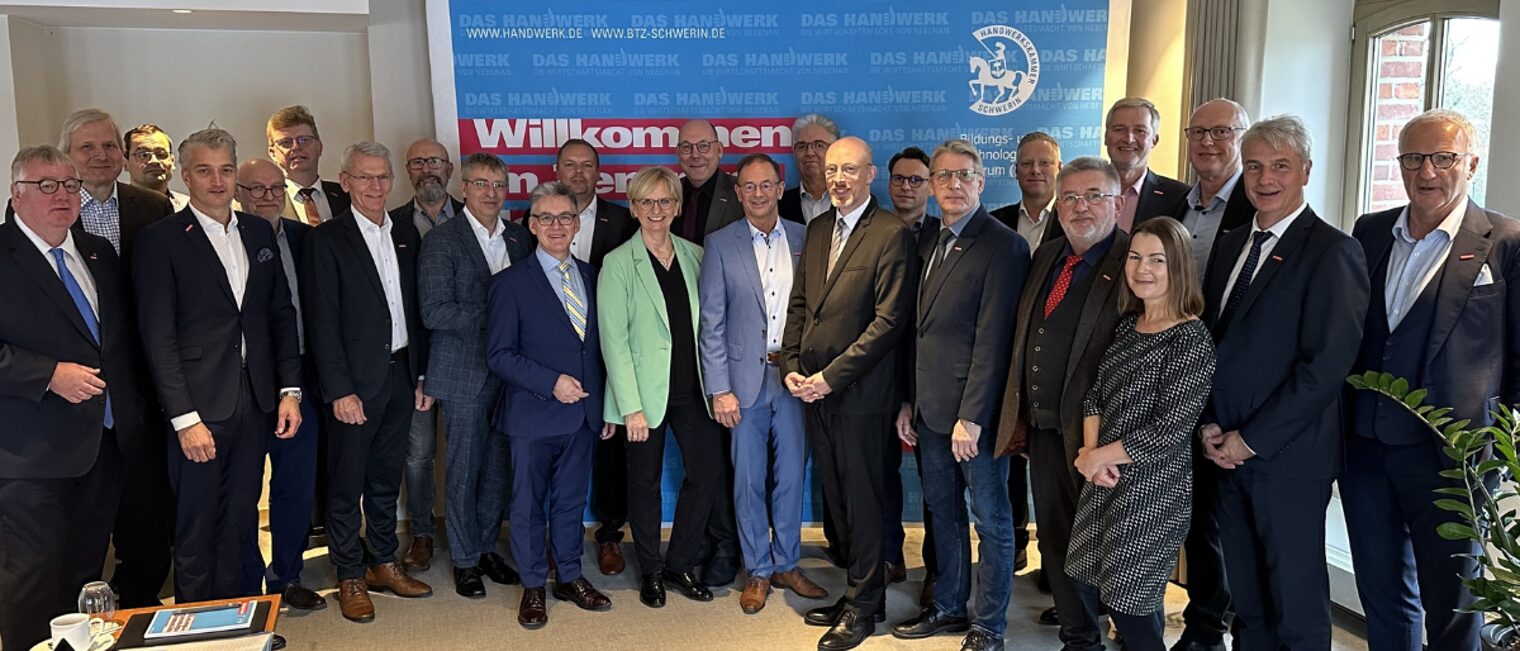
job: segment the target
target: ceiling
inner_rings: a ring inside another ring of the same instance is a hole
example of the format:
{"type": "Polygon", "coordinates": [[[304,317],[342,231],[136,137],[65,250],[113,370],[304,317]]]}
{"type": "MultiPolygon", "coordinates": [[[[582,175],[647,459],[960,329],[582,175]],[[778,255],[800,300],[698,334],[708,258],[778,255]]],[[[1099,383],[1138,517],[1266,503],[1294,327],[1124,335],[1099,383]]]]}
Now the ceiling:
{"type": "Polygon", "coordinates": [[[260,3],[241,0],[137,0],[96,0],[92,2],[34,0],[23,3],[0,1],[0,13],[45,26],[68,27],[101,27],[163,29],[200,29],[343,32],[365,33],[369,25],[368,0],[264,0],[260,3]],[[173,9],[189,9],[192,13],[174,13],[173,9]]]}

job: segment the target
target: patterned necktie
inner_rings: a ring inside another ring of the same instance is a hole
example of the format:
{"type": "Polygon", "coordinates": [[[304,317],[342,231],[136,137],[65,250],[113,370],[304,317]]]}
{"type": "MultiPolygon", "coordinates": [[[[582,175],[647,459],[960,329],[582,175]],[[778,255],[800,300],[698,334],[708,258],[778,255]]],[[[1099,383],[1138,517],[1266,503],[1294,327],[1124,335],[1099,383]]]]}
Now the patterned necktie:
{"type": "Polygon", "coordinates": [[[1082,256],[1074,254],[1066,257],[1062,268],[1048,296],[1043,309],[1043,317],[1048,318],[1064,297],[1070,286],[1072,280],[1075,265],[1082,260],[1082,256]]]}
{"type": "Polygon", "coordinates": [[[837,219],[835,232],[831,244],[826,275],[831,275],[842,251],[843,246],[847,240],[848,225],[843,217],[837,219]]]}
{"type": "MultiPolygon", "coordinates": [[[[50,249],[50,253],[54,259],[60,278],[73,301],[94,340],[99,345],[100,341],[99,326],[97,317],[81,287],[67,265],[63,249],[57,247],[50,249]]],[[[108,429],[114,427],[114,420],[109,393],[107,391],[103,426],[108,429]]]]}
{"type": "Polygon", "coordinates": [[[297,192],[298,198],[302,206],[301,213],[305,223],[311,226],[316,226],[321,223],[320,214],[315,203],[313,196],[315,192],[315,188],[302,188],[297,192]]]}
{"type": "Polygon", "coordinates": [[[586,308],[584,302],[576,292],[570,280],[570,273],[571,261],[567,258],[557,266],[561,276],[561,291],[564,308],[573,328],[581,339],[585,340],[586,322],[586,308]]]}
{"type": "Polygon", "coordinates": [[[1267,231],[1258,231],[1253,234],[1253,239],[1250,250],[1233,286],[1218,320],[1217,331],[1222,333],[1229,324],[1240,304],[1245,296],[1254,277],[1254,273],[1258,264],[1263,244],[1273,235],[1267,231]]]}

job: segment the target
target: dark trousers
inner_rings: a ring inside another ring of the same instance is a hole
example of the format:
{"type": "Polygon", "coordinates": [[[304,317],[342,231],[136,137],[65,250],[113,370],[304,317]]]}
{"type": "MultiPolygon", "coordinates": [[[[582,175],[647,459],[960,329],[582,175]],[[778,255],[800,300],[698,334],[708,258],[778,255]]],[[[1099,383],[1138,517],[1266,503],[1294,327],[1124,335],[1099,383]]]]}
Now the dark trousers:
{"type": "Polygon", "coordinates": [[[691,572],[701,561],[702,548],[709,529],[709,522],[719,511],[721,501],[727,504],[727,512],[732,518],[732,507],[728,448],[724,429],[709,417],[702,402],[691,401],[669,404],[664,424],[651,427],[648,441],[627,444],[628,503],[629,517],[641,574],[646,576],[664,569],[676,572],[691,572]],[[680,448],[685,474],[677,499],[668,549],[663,561],[660,551],[662,508],[661,485],[666,438],[664,425],[668,425],[680,448]]]}
{"type": "Polygon", "coordinates": [[[1083,479],[1074,468],[1074,457],[1067,453],[1063,432],[1030,428],[1028,444],[1029,466],[1039,537],[1042,573],[1049,581],[1053,599],[1060,621],[1059,637],[1067,649],[1078,651],[1103,648],[1102,635],[1098,627],[1098,596],[1096,590],[1082,586],[1065,573],[1066,558],[1083,479]]]}
{"type": "Polygon", "coordinates": [[[456,568],[476,567],[482,554],[495,553],[508,493],[510,476],[506,435],[488,424],[489,410],[495,405],[497,392],[482,390],[475,399],[454,401],[442,405],[448,441],[445,463],[445,522],[452,565],[456,568]]]}
{"type": "Polygon", "coordinates": [[[600,525],[595,532],[595,538],[598,543],[617,543],[622,541],[624,536],[622,529],[628,520],[628,504],[627,489],[628,485],[626,448],[627,444],[626,429],[618,425],[612,438],[595,442],[592,490],[592,510],[600,525]]]}
{"type": "Polygon", "coordinates": [[[361,426],[341,423],[329,413],[327,425],[330,429],[328,512],[329,554],[340,580],[365,578],[365,563],[381,564],[397,560],[397,508],[412,416],[415,411],[413,385],[405,361],[405,350],[392,357],[387,385],[380,397],[363,405],[366,420],[361,426]],[[365,540],[360,539],[361,522],[365,529],[365,540]]]}
{"type": "MultiPolygon", "coordinates": [[[[924,532],[924,537],[921,547],[921,552],[927,577],[937,577],[939,572],[938,567],[938,557],[935,546],[935,529],[931,512],[927,505],[928,500],[927,493],[921,491],[923,495],[922,519],[924,532]]],[[[922,445],[914,446],[914,452],[919,480],[922,489],[924,477],[924,460],[922,454],[922,445]]]]}
{"type": "Polygon", "coordinates": [[[995,456],[995,436],[983,435],[978,438],[978,455],[966,461],[957,462],[952,452],[951,433],[933,431],[921,419],[917,424],[924,462],[924,494],[930,510],[942,526],[936,530],[935,546],[938,552],[938,578],[934,593],[935,607],[941,612],[953,615],[969,615],[976,628],[996,639],[1002,639],[1006,630],[1007,610],[1011,598],[1014,557],[1014,526],[1006,492],[1008,468],[1008,459],[995,456]],[[972,568],[968,517],[966,505],[968,493],[979,539],[975,607],[969,605],[972,592],[972,568]]]}
{"type": "Polygon", "coordinates": [[[1222,473],[1218,508],[1221,538],[1225,552],[1226,568],[1238,628],[1235,637],[1242,651],[1290,649],[1328,649],[1331,645],[1332,626],[1325,549],[1324,515],[1331,493],[1331,480],[1278,476],[1252,470],[1249,460],[1244,467],[1222,473]]]}
{"type": "Polygon", "coordinates": [[[83,584],[100,579],[121,489],[122,462],[112,430],[105,430],[95,464],[81,477],[57,479],[0,479],[0,645],[7,649],[27,649],[50,637],[49,621],[56,616],[77,611],[77,597],[83,584]]]}
{"type": "Polygon", "coordinates": [[[1376,651],[1420,651],[1424,632],[1430,649],[1479,649],[1482,614],[1455,612],[1460,608],[1470,608],[1475,599],[1461,581],[1476,575],[1476,564],[1470,556],[1479,552],[1470,542],[1446,540],[1435,533],[1441,524],[1460,521],[1460,517],[1434,506],[1434,489],[1463,486],[1460,481],[1439,477],[1439,473],[1452,465],[1434,439],[1414,445],[1390,445],[1354,434],[1347,436],[1347,468],[1339,483],[1361,601],[1366,615],[1369,650],[1376,651]]]}
{"type": "Polygon", "coordinates": [[[816,405],[806,407],[806,424],[828,510],[838,527],[836,535],[846,563],[847,585],[842,602],[869,617],[882,610],[884,605],[882,498],[885,492],[884,446],[888,443],[883,433],[891,431],[895,413],[848,415],[826,412],[816,405]]]}
{"type": "Polygon", "coordinates": [[[1010,455],[1009,462],[1008,494],[1011,505],[1014,525],[1014,549],[1015,553],[1026,549],[1030,539],[1030,531],[1028,459],[1021,455],[1010,455]]]}
{"type": "MultiPolygon", "coordinates": [[[[1110,608],[1110,618],[1123,641],[1121,647],[1126,651],[1166,651],[1167,647],[1164,640],[1165,617],[1164,608],[1145,615],[1129,615],[1110,608]]],[[[1091,586],[1084,586],[1094,590],[1091,586]]]]}
{"type": "Polygon", "coordinates": [[[267,450],[271,468],[268,503],[271,556],[267,568],[258,544],[256,526],[244,556],[243,594],[256,594],[266,589],[270,593],[281,593],[290,584],[299,582],[304,563],[303,558],[311,514],[316,495],[315,484],[320,423],[317,395],[308,389],[303,394],[301,405],[302,423],[294,437],[282,439],[268,433],[267,450]]]}
{"type": "Polygon", "coordinates": [[[512,471],[510,543],[525,588],[542,588],[547,581],[548,567],[545,551],[545,540],[547,532],[555,562],[557,583],[568,584],[582,577],[581,554],[584,544],[583,515],[587,500],[587,481],[592,467],[592,451],[599,432],[584,427],[576,432],[554,436],[510,436],[512,471]]]}
{"type": "Polygon", "coordinates": [[[1221,643],[1227,628],[1226,620],[1231,598],[1225,574],[1224,551],[1221,543],[1217,511],[1219,486],[1222,470],[1203,453],[1200,439],[1193,437],[1194,490],[1190,529],[1184,543],[1186,563],[1186,588],[1189,602],[1183,613],[1185,625],[1182,639],[1206,645],[1221,643]]]}
{"type": "MultiPolygon", "coordinates": [[[[883,435],[884,491],[881,496],[883,532],[882,536],[883,544],[882,561],[899,565],[904,563],[905,532],[902,520],[904,498],[901,471],[903,457],[900,441],[896,434],[895,425],[883,435]]],[[[823,512],[822,518],[824,536],[829,545],[830,553],[843,560],[845,545],[841,541],[840,526],[833,520],[827,497],[823,497],[821,505],[823,512]]],[[[927,527],[927,511],[925,511],[926,537],[923,546],[927,567],[932,570],[934,566],[927,563],[932,553],[931,535],[927,527]]]]}
{"type": "Polygon", "coordinates": [[[204,423],[214,441],[216,457],[202,464],[187,459],[177,436],[168,451],[168,467],[176,498],[176,518],[174,568],[176,601],[182,603],[244,596],[243,565],[251,537],[256,535],[265,453],[275,425],[275,413],[261,411],[256,404],[246,371],[241,380],[239,401],[230,417],[221,421],[204,423]]]}
{"type": "Polygon", "coordinates": [[[152,607],[161,605],[160,595],[171,570],[175,521],[174,498],[167,467],[168,439],[174,436],[154,407],[154,414],[147,416],[140,442],[134,449],[123,451],[121,498],[114,519],[116,527],[112,537],[116,562],[111,581],[119,596],[119,605],[124,608],[152,607]]]}

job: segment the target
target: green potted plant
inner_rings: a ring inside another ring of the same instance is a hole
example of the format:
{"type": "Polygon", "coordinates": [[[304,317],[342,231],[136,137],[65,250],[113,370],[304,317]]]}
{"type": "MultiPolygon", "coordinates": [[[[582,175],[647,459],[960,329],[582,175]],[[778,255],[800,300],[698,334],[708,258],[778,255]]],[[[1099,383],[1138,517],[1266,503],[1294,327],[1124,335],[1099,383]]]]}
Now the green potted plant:
{"type": "Polygon", "coordinates": [[[1440,473],[1458,484],[1436,490],[1435,506],[1458,515],[1456,520],[1439,525],[1437,534],[1449,540],[1466,540],[1476,545],[1477,576],[1465,578],[1463,582],[1476,599],[1469,612],[1485,613],[1489,620],[1482,633],[1485,651],[1520,651],[1520,519],[1512,505],[1500,502],[1517,499],[1516,489],[1503,483],[1494,484],[1493,477],[1520,477],[1516,446],[1520,431],[1520,412],[1506,405],[1492,412],[1494,425],[1469,429],[1470,419],[1455,420],[1451,408],[1422,404],[1428,393],[1425,389],[1411,389],[1407,380],[1385,373],[1371,371],[1346,378],[1355,389],[1380,392],[1421,419],[1442,441],[1444,454],[1456,463],[1440,473]]]}

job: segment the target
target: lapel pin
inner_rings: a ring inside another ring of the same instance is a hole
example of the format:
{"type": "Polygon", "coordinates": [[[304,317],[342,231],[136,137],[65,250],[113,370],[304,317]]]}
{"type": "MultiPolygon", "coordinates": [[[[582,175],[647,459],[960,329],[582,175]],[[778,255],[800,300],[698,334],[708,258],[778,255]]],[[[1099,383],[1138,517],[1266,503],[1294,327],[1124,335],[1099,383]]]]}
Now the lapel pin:
{"type": "Polygon", "coordinates": [[[406,244],[405,244],[397,244],[397,248],[403,249],[408,247],[407,246],[406,244]]]}
{"type": "Polygon", "coordinates": [[[88,256],[88,259],[94,261],[94,260],[98,260],[98,256],[96,254],[92,253],[88,256]]]}
{"type": "Polygon", "coordinates": [[[953,253],[954,252],[959,252],[963,250],[961,246],[957,245],[952,248],[953,253]]]}
{"type": "Polygon", "coordinates": [[[1474,259],[1475,255],[1471,253],[1459,254],[1459,261],[1466,261],[1474,259]]]}
{"type": "Polygon", "coordinates": [[[1105,281],[1112,281],[1112,277],[1108,274],[1104,273],[1106,274],[1102,274],[1105,281]]]}
{"type": "Polygon", "coordinates": [[[1165,194],[1160,190],[1156,189],[1153,189],[1153,195],[1159,195],[1157,196],[1165,194]]]}
{"type": "Polygon", "coordinates": [[[1271,255],[1270,258],[1274,261],[1281,263],[1283,260],[1283,258],[1277,255],[1271,255]]]}
{"type": "Polygon", "coordinates": [[[193,230],[194,226],[193,224],[189,224],[191,225],[186,225],[185,230],[187,233],[193,230]]]}

